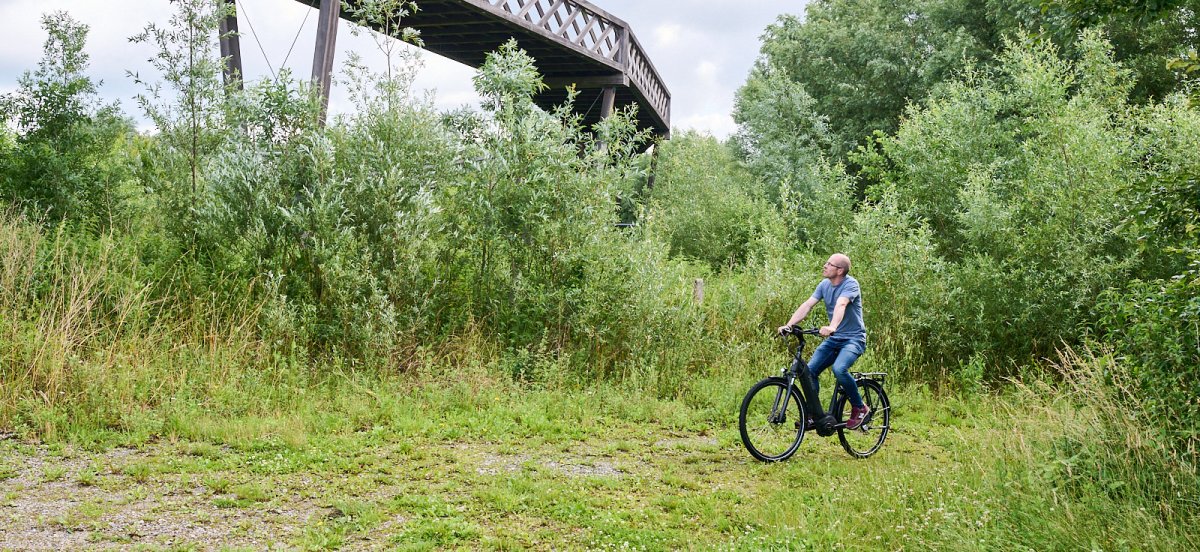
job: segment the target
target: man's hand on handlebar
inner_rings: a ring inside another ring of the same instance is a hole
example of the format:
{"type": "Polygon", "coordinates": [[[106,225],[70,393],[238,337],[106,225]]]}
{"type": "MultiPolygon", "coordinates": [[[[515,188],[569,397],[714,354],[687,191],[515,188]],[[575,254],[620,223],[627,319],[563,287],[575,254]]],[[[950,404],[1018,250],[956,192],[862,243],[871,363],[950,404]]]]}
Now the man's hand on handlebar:
{"type": "Polygon", "coordinates": [[[835,333],[835,329],[831,326],[822,326],[819,330],[820,336],[827,337],[835,333]]]}
{"type": "Polygon", "coordinates": [[[818,335],[827,336],[833,333],[833,328],[828,326],[820,328],[804,328],[798,325],[786,325],[777,328],[776,332],[779,337],[783,337],[791,335],[795,336],[802,335],[818,335]]]}

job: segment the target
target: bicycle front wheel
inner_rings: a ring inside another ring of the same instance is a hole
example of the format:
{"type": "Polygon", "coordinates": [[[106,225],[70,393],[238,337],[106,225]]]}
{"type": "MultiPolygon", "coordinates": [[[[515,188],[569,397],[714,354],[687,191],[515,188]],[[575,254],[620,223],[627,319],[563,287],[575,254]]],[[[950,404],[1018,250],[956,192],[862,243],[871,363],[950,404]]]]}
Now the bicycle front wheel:
{"type": "MultiPolygon", "coordinates": [[[[870,408],[870,412],[858,429],[848,429],[843,426],[839,430],[839,439],[844,449],[851,455],[857,458],[866,458],[877,452],[885,440],[890,428],[890,404],[881,384],[871,380],[858,381],[859,390],[865,404],[870,408]]],[[[849,419],[852,407],[846,396],[842,394],[835,408],[839,423],[849,419]]]]}
{"type": "Polygon", "coordinates": [[[743,443],[752,456],[761,461],[770,462],[785,460],[796,452],[804,437],[805,413],[801,399],[794,387],[789,389],[786,380],[779,378],[768,378],[759,382],[750,389],[742,402],[739,419],[739,429],[743,443]]]}

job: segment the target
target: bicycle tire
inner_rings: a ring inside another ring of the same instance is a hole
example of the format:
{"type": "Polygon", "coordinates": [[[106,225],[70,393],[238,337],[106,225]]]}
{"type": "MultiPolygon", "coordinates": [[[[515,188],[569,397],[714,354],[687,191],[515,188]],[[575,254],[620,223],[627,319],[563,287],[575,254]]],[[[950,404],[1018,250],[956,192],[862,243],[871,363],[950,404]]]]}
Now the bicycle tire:
{"type": "MultiPolygon", "coordinates": [[[[881,385],[873,380],[859,380],[858,387],[864,402],[872,410],[858,429],[839,428],[838,433],[843,449],[852,456],[858,458],[866,458],[877,452],[884,442],[890,429],[890,403],[886,394],[881,385]]],[[[851,404],[843,393],[838,401],[834,411],[839,423],[849,418],[851,404]]]]}
{"type": "Polygon", "coordinates": [[[739,417],[739,430],[744,445],[753,457],[763,462],[775,462],[785,460],[794,454],[802,442],[805,431],[805,413],[800,394],[794,386],[788,389],[787,381],[782,378],[773,377],[758,381],[747,393],[742,402],[739,417]],[[787,401],[786,411],[780,417],[776,411],[784,392],[791,394],[787,401]]]}

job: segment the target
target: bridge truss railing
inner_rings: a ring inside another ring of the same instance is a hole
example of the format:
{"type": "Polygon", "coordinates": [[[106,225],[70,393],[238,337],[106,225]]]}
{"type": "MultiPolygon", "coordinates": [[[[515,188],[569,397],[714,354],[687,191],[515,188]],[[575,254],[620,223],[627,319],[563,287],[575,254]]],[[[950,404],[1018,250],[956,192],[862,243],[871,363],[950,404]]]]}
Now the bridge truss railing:
{"type": "Polygon", "coordinates": [[[626,23],[586,1],[580,0],[466,0],[500,16],[514,18],[521,24],[530,26],[564,44],[612,67],[626,76],[632,85],[664,122],[670,120],[670,95],[661,77],[626,23]]]}

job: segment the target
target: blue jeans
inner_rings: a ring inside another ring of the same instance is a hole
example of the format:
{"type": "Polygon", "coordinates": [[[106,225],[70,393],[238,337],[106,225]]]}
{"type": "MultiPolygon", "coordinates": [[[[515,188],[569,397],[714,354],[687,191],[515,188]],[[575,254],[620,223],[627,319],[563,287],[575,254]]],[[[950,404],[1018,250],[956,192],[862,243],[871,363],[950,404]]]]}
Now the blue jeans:
{"type": "Polygon", "coordinates": [[[813,377],[815,390],[819,394],[819,374],[831,365],[836,378],[843,388],[852,406],[860,408],[864,405],[855,380],[848,370],[865,350],[865,341],[859,339],[839,340],[835,338],[828,338],[817,347],[809,360],[809,370],[813,377]]]}

